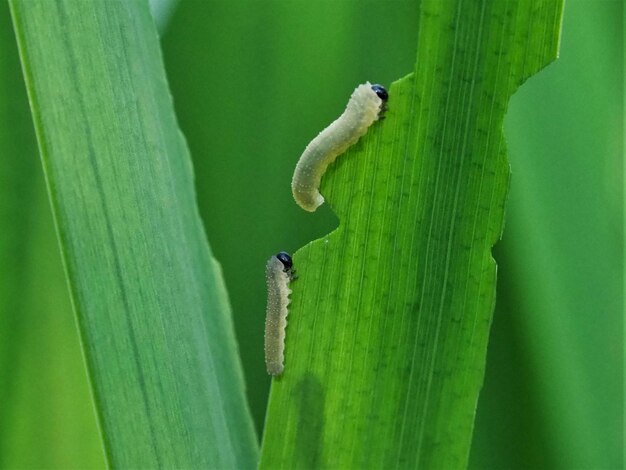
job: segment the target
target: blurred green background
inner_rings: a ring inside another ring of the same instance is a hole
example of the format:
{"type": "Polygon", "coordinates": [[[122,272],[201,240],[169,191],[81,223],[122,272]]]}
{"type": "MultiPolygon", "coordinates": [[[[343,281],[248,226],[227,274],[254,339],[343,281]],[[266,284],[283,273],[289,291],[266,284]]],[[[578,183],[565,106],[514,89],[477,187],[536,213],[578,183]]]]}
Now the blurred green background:
{"type": "MultiPolygon", "coordinates": [[[[484,390],[480,398],[470,466],[474,468],[621,468],[623,459],[623,288],[624,12],[621,0],[571,1],[566,3],[560,60],[525,84],[513,98],[505,125],[513,174],[504,239],[494,250],[499,264],[499,282],[484,390]]],[[[326,204],[312,216],[293,203],[289,184],[295,162],[310,139],[341,112],[354,86],[366,80],[387,84],[412,70],[418,23],[417,1],[314,2],[294,1],[239,2],[180,1],[162,36],[163,52],[178,117],[193,156],[200,209],[212,249],[222,265],[231,300],[252,411],[260,435],[269,385],[263,362],[263,329],[265,302],[264,262],[280,249],[291,252],[333,229],[339,223],[326,204]]],[[[0,467],[103,467],[103,459],[73,316],[68,297],[6,4],[0,7],[0,175],[0,467]]]]}

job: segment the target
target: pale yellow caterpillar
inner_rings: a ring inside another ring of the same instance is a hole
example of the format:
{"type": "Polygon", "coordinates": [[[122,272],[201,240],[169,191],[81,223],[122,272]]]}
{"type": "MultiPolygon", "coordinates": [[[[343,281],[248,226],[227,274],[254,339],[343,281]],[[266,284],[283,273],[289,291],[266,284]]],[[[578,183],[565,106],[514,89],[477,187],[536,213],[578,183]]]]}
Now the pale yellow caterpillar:
{"type": "Polygon", "coordinates": [[[268,294],[265,329],[265,360],[268,374],[275,376],[281,374],[284,369],[284,354],[285,330],[287,325],[288,305],[290,301],[289,296],[291,292],[289,284],[295,277],[295,272],[292,268],[293,264],[290,256],[285,252],[280,252],[268,260],[266,267],[266,278],[268,294]]]}
{"type": "Polygon", "coordinates": [[[356,88],[352,94],[343,114],[315,137],[305,149],[296,166],[292,181],[292,193],[297,204],[305,210],[313,212],[325,201],[319,190],[321,179],[327,168],[336,158],[359,140],[373,123],[381,117],[385,110],[385,105],[388,99],[388,93],[382,85],[372,85],[367,82],[356,88]]]}

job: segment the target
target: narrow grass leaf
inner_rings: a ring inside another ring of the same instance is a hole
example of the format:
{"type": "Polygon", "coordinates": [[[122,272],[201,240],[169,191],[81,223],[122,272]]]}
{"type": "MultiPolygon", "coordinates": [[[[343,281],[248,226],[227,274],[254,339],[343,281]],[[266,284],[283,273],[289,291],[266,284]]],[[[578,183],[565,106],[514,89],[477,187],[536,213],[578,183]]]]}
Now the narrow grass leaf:
{"type": "Polygon", "coordinates": [[[284,376],[273,381],[262,448],[262,468],[330,467],[335,468],[464,468],[467,463],[477,399],[483,378],[488,335],[494,303],[496,267],[490,251],[502,232],[509,173],[502,124],[509,98],[522,82],[557,57],[562,3],[553,1],[447,2],[422,1],[416,65],[413,74],[391,85],[387,119],[374,125],[360,143],[337,160],[324,177],[321,191],[340,218],[339,229],[295,252],[294,265],[300,278],[293,283],[292,303],[287,330],[284,376]]]}
{"type": "Polygon", "coordinates": [[[84,347],[109,464],[121,468],[198,468],[202,467],[249,468],[256,466],[257,443],[245,400],[243,382],[230,316],[230,310],[219,267],[212,257],[196,208],[189,154],[175,119],[161,60],[157,36],[146,1],[96,2],[15,0],[10,3],[39,144],[73,300],[84,347]]]}

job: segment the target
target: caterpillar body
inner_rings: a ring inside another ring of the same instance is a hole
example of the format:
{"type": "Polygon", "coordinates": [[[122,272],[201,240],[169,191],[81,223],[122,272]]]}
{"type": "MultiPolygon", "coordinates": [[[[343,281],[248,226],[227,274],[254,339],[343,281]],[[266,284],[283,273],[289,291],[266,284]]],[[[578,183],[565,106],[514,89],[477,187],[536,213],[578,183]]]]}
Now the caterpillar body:
{"type": "Polygon", "coordinates": [[[292,292],[289,287],[289,283],[296,278],[291,257],[286,252],[280,252],[268,260],[266,267],[266,278],[268,294],[265,329],[265,360],[268,374],[275,376],[282,374],[284,367],[284,351],[285,331],[287,323],[289,296],[292,292]]]}
{"type": "Polygon", "coordinates": [[[343,114],[315,137],[305,149],[296,166],[292,180],[292,194],[297,204],[305,210],[313,213],[324,201],[324,197],[318,192],[321,179],[327,168],[336,158],[359,140],[373,123],[381,117],[386,109],[388,94],[384,86],[367,83],[358,86],[352,94],[343,114]]]}

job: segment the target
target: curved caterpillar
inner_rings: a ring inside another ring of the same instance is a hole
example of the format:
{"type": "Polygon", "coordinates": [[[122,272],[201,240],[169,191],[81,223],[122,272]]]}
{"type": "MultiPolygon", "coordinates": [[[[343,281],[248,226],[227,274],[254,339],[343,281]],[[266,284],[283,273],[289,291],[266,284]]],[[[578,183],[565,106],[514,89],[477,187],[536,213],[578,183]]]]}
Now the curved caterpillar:
{"type": "Polygon", "coordinates": [[[281,374],[284,369],[284,350],[285,330],[287,323],[289,296],[292,292],[288,286],[290,281],[295,280],[295,270],[292,269],[293,265],[290,255],[285,252],[280,252],[268,260],[266,267],[266,278],[268,294],[265,329],[265,361],[268,374],[275,376],[281,374]]]}
{"type": "Polygon", "coordinates": [[[324,201],[324,197],[318,192],[321,179],[327,168],[337,157],[358,141],[366,132],[370,125],[380,118],[386,109],[388,94],[385,88],[380,85],[372,85],[367,82],[358,86],[352,94],[343,114],[315,137],[305,149],[296,166],[292,181],[292,193],[297,204],[305,210],[313,213],[324,201]]]}

